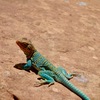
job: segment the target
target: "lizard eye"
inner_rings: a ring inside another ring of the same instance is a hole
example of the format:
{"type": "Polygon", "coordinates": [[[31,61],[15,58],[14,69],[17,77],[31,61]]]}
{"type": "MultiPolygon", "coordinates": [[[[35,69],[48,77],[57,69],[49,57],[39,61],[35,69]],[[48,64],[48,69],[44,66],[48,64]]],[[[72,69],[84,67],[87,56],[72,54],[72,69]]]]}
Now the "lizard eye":
{"type": "Polygon", "coordinates": [[[27,47],[30,51],[31,49],[31,45],[28,45],[27,47]]]}

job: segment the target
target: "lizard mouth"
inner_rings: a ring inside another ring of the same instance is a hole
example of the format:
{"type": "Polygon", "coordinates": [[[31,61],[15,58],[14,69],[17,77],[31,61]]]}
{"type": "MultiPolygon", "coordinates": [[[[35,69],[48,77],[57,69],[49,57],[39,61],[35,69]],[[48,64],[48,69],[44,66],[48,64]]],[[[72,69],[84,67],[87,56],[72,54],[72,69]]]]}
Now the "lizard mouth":
{"type": "Polygon", "coordinates": [[[16,44],[20,47],[22,47],[22,44],[18,41],[16,41],[16,44]]]}
{"type": "Polygon", "coordinates": [[[19,41],[16,41],[17,46],[19,43],[19,41]]]}

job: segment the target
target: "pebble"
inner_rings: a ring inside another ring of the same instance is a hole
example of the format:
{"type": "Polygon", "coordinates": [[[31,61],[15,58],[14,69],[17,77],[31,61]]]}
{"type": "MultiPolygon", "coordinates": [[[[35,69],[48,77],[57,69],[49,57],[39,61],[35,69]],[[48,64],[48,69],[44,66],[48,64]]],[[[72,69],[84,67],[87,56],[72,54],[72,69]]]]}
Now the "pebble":
{"type": "Polygon", "coordinates": [[[80,6],[87,6],[87,3],[85,2],[78,2],[77,4],[80,6]]]}
{"type": "Polygon", "coordinates": [[[8,71],[6,71],[2,74],[6,77],[9,77],[10,76],[10,72],[8,71]]]}
{"type": "Polygon", "coordinates": [[[65,2],[69,2],[69,0],[64,0],[65,2]]]}
{"type": "Polygon", "coordinates": [[[59,92],[57,88],[52,88],[53,93],[54,92],[58,92],[57,93],[59,92]]]}
{"type": "Polygon", "coordinates": [[[94,56],[93,55],[93,59],[98,60],[98,57],[94,56]]]}
{"type": "Polygon", "coordinates": [[[0,89],[3,89],[3,87],[4,86],[0,85],[0,89]]]}
{"type": "Polygon", "coordinates": [[[93,51],[95,50],[93,47],[89,46],[88,47],[89,49],[93,51]]]}

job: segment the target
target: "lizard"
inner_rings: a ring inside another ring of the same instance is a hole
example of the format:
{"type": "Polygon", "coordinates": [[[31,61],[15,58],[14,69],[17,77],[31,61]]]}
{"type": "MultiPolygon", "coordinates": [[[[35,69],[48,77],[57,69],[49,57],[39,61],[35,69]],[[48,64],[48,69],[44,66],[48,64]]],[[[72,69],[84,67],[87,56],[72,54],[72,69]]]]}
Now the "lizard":
{"type": "Polygon", "coordinates": [[[73,78],[74,74],[74,73],[71,74],[67,73],[67,71],[62,67],[57,67],[55,66],[47,59],[41,54],[36,50],[34,46],[30,40],[26,38],[23,38],[18,40],[17,39],[16,43],[24,53],[26,55],[27,61],[27,63],[21,68],[24,70],[30,69],[32,66],[38,71],[38,75],[40,76],[42,80],[40,81],[38,85],[40,85],[38,86],[42,85],[46,83],[50,85],[49,86],[55,83],[55,82],[59,82],[60,83],[70,90],[71,91],[73,92],[83,100],[90,100],[90,98],[79,89],[70,82],[69,79],[73,78]]]}

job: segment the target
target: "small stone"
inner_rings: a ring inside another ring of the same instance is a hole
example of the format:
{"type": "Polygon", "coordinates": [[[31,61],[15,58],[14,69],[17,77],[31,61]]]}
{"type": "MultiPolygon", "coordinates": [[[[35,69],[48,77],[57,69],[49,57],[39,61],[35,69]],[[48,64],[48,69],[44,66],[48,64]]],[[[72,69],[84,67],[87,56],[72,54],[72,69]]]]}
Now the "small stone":
{"type": "Polygon", "coordinates": [[[93,51],[95,50],[93,47],[89,46],[88,47],[89,49],[93,51]]]}
{"type": "Polygon", "coordinates": [[[69,2],[69,0],[64,0],[65,2],[69,2]]]}
{"type": "Polygon", "coordinates": [[[6,77],[9,77],[10,76],[10,72],[8,71],[6,71],[2,74],[6,77]]]}
{"type": "Polygon", "coordinates": [[[3,89],[3,87],[4,86],[0,85],[0,89],[3,89]]]}
{"type": "Polygon", "coordinates": [[[99,60],[98,59],[98,57],[94,56],[93,55],[93,59],[99,60]]]}
{"type": "Polygon", "coordinates": [[[59,92],[57,88],[53,88],[51,89],[55,92],[59,92]]]}
{"type": "Polygon", "coordinates": [[[80,6],[87,6],[87,3],[85,2],[78,2],[77,4],[80,6]]]}

